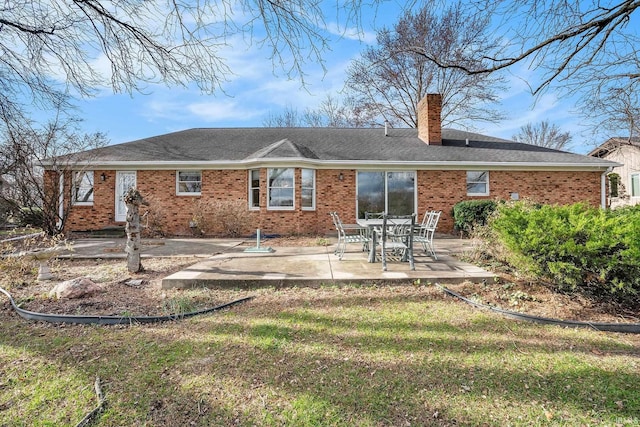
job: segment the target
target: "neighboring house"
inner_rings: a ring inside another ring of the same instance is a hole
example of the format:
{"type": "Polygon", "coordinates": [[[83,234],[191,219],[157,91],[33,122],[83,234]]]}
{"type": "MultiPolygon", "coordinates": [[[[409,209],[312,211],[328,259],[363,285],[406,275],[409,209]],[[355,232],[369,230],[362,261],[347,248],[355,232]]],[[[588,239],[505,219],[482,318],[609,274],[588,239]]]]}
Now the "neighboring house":
{"type": "Polygon", "coordinates": [[[640,138],[634,138],[612,137],[588,154],[590,156],[605,159],[619,163],[621,165],[615,166],[609,175],[609,206],[612,208],[629,205],[635,205],[640,203],[640,138]]]}
{"type": "Polygon", "coordinates": [[[79,153],[78,170],[62,179],[49,169],[48,177],[65,189],[65,197],[72,197],[72,204],[65,227],[67,231],[96,230],[125,223],[125,210],[121,195],[131,186],[136,186],[143,196],[152,199],[165,216],[165,230],[173,235],[190,234],[189,224],[198,200],[240,200],[246,207],[249,218],[248,230],[260,229],[269,234],[324,234],[334,229],[329,211],[337,211],[344,222],[352,223],[366,211],[387,211],[398,214],[417,213],[419,220],[426,210],[442,210],[438,231],[453,232],[452,207],[459,201],[471,199],[531,199],[542,203],[561,204],[583,201],[596,206],[603,204],[605,172],[616,164],[606,160],[539,147],[453,129],[441,129],[441,95],[430,94],[419,103],[419,129],[261,128],[191,129],[79,153]]]}

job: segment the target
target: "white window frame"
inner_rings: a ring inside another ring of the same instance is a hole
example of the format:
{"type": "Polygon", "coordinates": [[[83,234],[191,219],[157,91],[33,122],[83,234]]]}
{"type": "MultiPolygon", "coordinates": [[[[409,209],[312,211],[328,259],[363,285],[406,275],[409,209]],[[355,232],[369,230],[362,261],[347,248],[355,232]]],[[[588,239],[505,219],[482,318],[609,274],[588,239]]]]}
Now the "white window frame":
{"type": "Polygon", "coordinates": [[[202,187],[202,171],[192,170],[176,170],[176,195],[181,196],[200,196],[202,187]],[[191,174],[198,173],[200,176],[199,184],[200,182],[200,191],[180,191],[180,184],[184,182],[189,183],[197,182],[199,181],[194,181],[180,180],[180,173],[186,173],[191,174]]]}
{"type": "Polygon", "coordinates": [[[94,203],[94,192],[95,188],[94,171],[90,170],[91,171],[73,171],[72,178],[72,204],[79,206],[92,206],[94,203]],[[78,201],[78,190],[81,188],[90,189],[90,200],[84,201],[78,201]],[[85,181],[84,177],[87,177],[88,183],[91,185],[83,184],[85,181]],[[82,176],[79,178],[80,174],[82,176]]]}
{"type": "Polygon", "coordinates": [[[640,198],[640,172],[635,172],[637,173],[630,173],[629,176],[629,193],[630,197],[635,198],[633,199],[640,198]],[[635,176],[638,182],[638,190],[639,190],[638,194],[634,195],[633,190],[634,189],[633,182],[635,176]]]}
{"type": "Polygon", "coordinates": [[[489,170],[466,170],[466,176],[467,196],[486,196],[490,195],[489,180],[489,170]],[[469,192],[468,188],[469,184],[484,184],[487,192],[469,192]],[[475,180],[475,181],[470,180],[469,173],[484,173],[486,177],[484,181],[475,180]]]}
{"type": "Polygon", "coordinates": [[[249,210],[260,210],[260,169],[249,169],[248,172],[248,192],[249,210]],[[253,185],[253,175],[255,172],[258,176],[257,183],[257,187],[253,185]],[[253,193],[257,188],[258,192],[258,200],[254,200],[253,193]]]}
{"type": "Polygon", "coordinates": [[[307,210],[312,211],[316,209],[316,169],[306,169],[302,168],[301,171],[301,210],[307,210]],[[304,190],[311,190],[311,206],[304,206],[302,196],[304,194],[304,190]],[[304,175],[306,171],[311,173],[312,187],[304,187],[304,175]]]}
{"type": "Polygon", "coordinates": [[[267,168],[267,210],[295,210],[295,168],[267,168]],[[277,169],[291,170],[293,174],[291,181],[291,187],[272,187],[271,182],[271,178],[272,172],[277,169]],[[271,206],[271,196],[272,190],[283,189],[281,188],[291,189],[292,206],[271,206]]]}

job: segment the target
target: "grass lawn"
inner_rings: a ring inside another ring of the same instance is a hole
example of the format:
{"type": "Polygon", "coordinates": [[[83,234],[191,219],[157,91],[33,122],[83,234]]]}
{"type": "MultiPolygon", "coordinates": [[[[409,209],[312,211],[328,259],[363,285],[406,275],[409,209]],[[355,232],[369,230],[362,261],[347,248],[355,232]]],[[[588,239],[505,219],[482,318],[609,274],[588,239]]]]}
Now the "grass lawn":
{"type": "MultiPolygon", "coordinates": [[[[75,426],[97,403],[92,383],[100,376],[108,405],[94,426],[406,426],[445,425],[640,425],[640,337],[514,322],[492,313],[480,311],[443,295],[432,286],[402,286],[394,287],[372,287],[265,289],[250,292],[256,299],[222,312],[173,323],[116,327],[42,324],[25,321],[3,306],[0,312],[0,426],[75,426]]],[[[227,291],[229,301],[248,295],[246,291],[227,291]]]]}

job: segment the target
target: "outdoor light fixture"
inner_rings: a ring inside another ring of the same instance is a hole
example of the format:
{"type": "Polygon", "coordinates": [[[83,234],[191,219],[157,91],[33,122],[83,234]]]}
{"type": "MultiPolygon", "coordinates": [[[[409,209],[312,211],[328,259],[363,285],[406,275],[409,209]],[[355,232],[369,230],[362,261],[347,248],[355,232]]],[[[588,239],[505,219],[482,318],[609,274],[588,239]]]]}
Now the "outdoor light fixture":
{"type": "Polygon", "coordinates": [[[339,181],[343,181],[344,180],[344,176],[342,172],[340,172],[338,177],[339,181]]]}
{"type": "Polygon", "coordinates": [[[102,182],[106,181],[106,177],[107,178],[105,173],[102,173],[100,176],[102,182]]]}

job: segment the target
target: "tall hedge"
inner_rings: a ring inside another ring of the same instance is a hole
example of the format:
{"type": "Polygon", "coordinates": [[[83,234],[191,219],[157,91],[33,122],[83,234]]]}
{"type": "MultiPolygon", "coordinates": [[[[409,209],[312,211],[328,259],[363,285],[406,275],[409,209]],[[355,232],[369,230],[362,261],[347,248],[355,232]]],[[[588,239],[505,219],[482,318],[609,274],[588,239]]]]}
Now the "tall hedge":
{"type": "Polygon", "coordinates": [[[579,291],[596,296],[637,303],[640,292],[640,206],[609,211],[580,204],[565,206],[537,206],[524,202],[518,202],[498,206],[497,214],[492,219],[489,226],[496,245],[504,249],[499,252],[506,262],[523,274],[548,280],[564,291],[579,291]]]}

